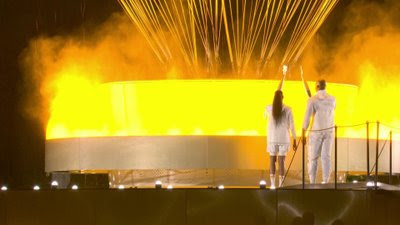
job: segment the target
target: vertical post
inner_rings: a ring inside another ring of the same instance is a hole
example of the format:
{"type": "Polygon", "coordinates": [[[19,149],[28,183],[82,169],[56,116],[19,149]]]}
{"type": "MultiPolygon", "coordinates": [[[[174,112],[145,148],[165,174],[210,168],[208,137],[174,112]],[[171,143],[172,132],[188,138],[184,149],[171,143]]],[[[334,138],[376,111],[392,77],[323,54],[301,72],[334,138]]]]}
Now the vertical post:
{"type": "Polygon", "coordinates": [[[367,175],[366,179],[367,183],[369,181],[370,171],[370,157],[369,152],[370,154],[369,147],[369,123],[367,120],[366,125],[366,130],[367,134],[366,143],[367,144],[366,149],[367,153],[366,151],[367,159],[367,175]]]}
{"type": "Polygon", "coordinates": [[[376,138],[376,156],[375,161],[376,159],[375,166],[375,190],[379,189],[378,188],[377,183],[378,185],[378,170],[379,166],[378,168],[379,154],[379,125],[380,125],[378,120],[377,123],[377,128],[376,133],[377,131],[376,138]]]}
{"type": "Polygon", "coordinates": [[[389,163],[389,183],[391,186],[392,182],[392,131],[390,131],[390,144],[389,149],[390,153],[388,154],[390,154],[389,158],[390,162],[389,163]]]}
{"type": "Polygon", "coordinates": [[[305,131],[303,128],[302,133],[302,189],[305,189],[305,147],[306,143],[305,136],[305,131]]]}
{"type": "Polygon", "coordinates": [[[335,152],[335,172],[334,170],[335,174],[334,176],[335,180],[335,191],[337,188],[337,126],[335,126],[335,144],[334,148],[335,152]]]}

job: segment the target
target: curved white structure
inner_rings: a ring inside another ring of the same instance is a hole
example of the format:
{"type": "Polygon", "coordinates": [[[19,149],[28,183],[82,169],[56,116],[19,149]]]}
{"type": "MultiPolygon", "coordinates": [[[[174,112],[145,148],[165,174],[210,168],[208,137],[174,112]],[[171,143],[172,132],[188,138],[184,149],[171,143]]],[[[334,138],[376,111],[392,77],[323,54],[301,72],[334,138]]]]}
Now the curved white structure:
{"type": "MultiPolygon", "coordinates": [[[[267,170],[269,164],[268,155],[265,150],[265,137],[255,137],[233,136],[229,137],[219,136],[166,136],[162,137],[113,137],[77,138],[50,140],[46,142],[46,172],[64,171],[99,170],[103,171],[118,170],[174,169],[178,170],[193,169],[230,169],[253,170],[267,170]]],[[[366,171],[366,141],[362,139],[338,138],[338,171],[366,171]]],[[[379,163],[379,172],[389,172],[389,145],[387,142],[380,157],[379,163]]],[[[370,169],[375,162],[376,140],[370,140],[370,169]]],[[[301,170],[301,145],[293,165],[292,170],[301,170]]],[[[400,158],[400,144],[397,140],[393,145],[393,159],[400,158]]],[[[393,172],[400,172],[400,165],[397,160],[393,160],[393,172]]],[[[380,144],[380,150],[386,141],[381,139],[380,144]]],[[[332,163],[334,163],[334,148],[332,148],[332,163]]],[[[291,157],[293,153],[288,155],[291,157]]]]}

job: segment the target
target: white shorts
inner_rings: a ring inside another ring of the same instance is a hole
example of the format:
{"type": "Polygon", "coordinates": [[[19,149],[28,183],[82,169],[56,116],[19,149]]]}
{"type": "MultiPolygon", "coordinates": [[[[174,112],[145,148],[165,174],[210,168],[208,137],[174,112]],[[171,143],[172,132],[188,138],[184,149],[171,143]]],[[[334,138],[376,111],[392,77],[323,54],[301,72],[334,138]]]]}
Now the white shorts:
{"type": "Polygon", "coordinates": [[[269,151],[270,156],[286,156],[287,153],[289,149],[289,145],[291,144],[268,144],[267,149],[268,153],[269,151]]]}

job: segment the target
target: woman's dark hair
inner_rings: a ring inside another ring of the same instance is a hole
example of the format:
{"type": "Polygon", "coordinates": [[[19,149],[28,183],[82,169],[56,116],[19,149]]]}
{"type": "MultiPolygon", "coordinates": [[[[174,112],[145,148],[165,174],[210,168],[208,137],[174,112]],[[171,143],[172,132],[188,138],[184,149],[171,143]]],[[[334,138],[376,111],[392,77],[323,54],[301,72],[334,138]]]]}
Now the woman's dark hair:
{"type": "Polygon", "coordinates": [[[283,109],[283,95],[282,91],[278,90],[275,93],[273,101],[272,110],[272,115],[274,119],[277,124],[280,122],[283,115],[284,114],[283,109]]]}

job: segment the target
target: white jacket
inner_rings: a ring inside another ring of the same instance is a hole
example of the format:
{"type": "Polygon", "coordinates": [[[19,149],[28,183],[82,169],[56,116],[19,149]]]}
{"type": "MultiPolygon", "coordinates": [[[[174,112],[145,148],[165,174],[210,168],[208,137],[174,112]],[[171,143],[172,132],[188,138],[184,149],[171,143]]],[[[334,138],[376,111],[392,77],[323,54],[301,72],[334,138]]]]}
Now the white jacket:
{"type": "MultiPolygon", "coordinates": [[[[334,126],[334,111],[336,107],[336,101],[334,97],[328,94],[327,94],[325,90],[320,90],[312,97],[308,100],[307,107],[303,123],[303,129],[308,129],[310,122],[312,116],[314,116],[312,130],[318,130],[328,128],[334,126]]],[[[334,131],[333,130],[327,130],[327,132],[334,131]]]]}
{"type": "Polygon", "coordinates": [[[268,120],[267,140],[269,144],[290,144],[290,136],[289,131],[293,132],[292,133],[292,137],[296,137],[293,116],[291,108],[285,105],[283,105],[283,112],[284,112],[283,116],[281,120],[278,124],[275,121],[275,120],[272,115],[272,106],[270,105],[266,107],[265,116],[268,120]]]}

